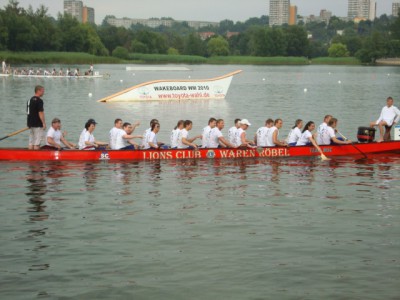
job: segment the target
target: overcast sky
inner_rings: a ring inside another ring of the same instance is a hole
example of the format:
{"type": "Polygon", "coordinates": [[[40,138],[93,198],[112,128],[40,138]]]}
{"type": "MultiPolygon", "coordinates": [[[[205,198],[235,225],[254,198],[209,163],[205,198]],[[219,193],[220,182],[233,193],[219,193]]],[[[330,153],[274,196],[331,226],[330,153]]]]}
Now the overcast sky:
{"type": "MultiPolygon", "coordinates": [[[[157,0],[143,0],[139,1],[123,0],[83,0],[84,5],[95,8],[95,13],[96,23],[100,24],[106,15],[113,15],[119,18],[125,17],[132,18],[171,17],[176,20],[220,21],[227,19],[235,21],[244,21],[252,17],[258,17],[269,14],[269,0],[157,0]]],[[[347,6],[348,0],[291,0],[291,5],[298,5],[298,14],[305,16],[312,14],[319,15],[320,9],[326,9],[332,11],[335,16],[347,16],[347,6]]],[[[18,0],[20,6],[26,8],[30,5],[35,9],[41,4],[49,9],[49,14],[56,17],[58,12],[63,12],[63,0],[18,0]]],[[[379,16],[385,13],[391,15],[391,10],[392,2],[400,0],[377,0],[377,15],[379,16]]],[[[0,7],[3,8],[8,4],[9,0],[0,0],[0,7]]]]}

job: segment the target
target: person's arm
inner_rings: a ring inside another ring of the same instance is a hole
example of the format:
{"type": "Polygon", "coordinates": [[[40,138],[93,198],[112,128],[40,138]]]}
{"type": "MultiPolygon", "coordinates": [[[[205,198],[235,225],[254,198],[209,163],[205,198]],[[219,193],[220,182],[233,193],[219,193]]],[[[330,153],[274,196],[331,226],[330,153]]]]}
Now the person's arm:
{"type": "Polygon", "coordinates": [[[44,111],[41,111],[37,114],[39,114],[39,117],[43,125],[43,130],[46,130],[46,125],[44,111]]]}
{"type": "MultiPolygon", "coordinates": [[[[193,143],[196,139],[201,138],[202,138],[202,135],[199,135],[192,138],[187,139],[189,138],[186,138],[184,139],[190,143],[193,143]]],[[[183,139],[182,140],[183,142],[183,139]]]]}
{"type": "Polygon", "coordinates": [[[394,108],[396,115],[397,113],[397,116],[394,120],[393,124],[395,124],[399,122],[400,120],[400,111],[396,106],[395,109],[394,108]]]}
{"type": "Polygon", "coordinates": [[[342,141],[336,138],[336,136],[332,137],[331,138],[331,139],[334,143],[339,144],[349,144],[353,142],[349,140],[343,141],[342,141]]]}
{"type": "Polygon", "coordinates": [[[278,130],[275,130],[273,133],[273,143],[278,146],[286,146],[288,145],[284,142],[279,141],[278,138],[278,130]]]}
{"type": "Polygon", "coordinates": [[[77,146],[75,144],[68,141],[63,137],[65,136],[62,136],[61,139],[62,143],[66,146],[71,149],[73,149],[77,146]]]}
{"type": "Polygon", "coordinates": [[[61,145],[60,145],[54,141],[53,137],[49,136],[47,136],[47,143],[52,146],[58,149],[61,149],[61,145]]]}
{"type": "Polygon", "coordinates": [[[222,136],[220,138],[219,136],[219,141],[221,145],[222,143],[222,146],[232,148],[236,148],[236,146],[232,144],[228,141],[222,136]]]}
{"type": "Polygon", "coordinates": [[[322,150],[321,149],[318,145],[314,139],[312,135],[308,138],[309,140],[316,149],[322,154],[323,154],[322,150]]]}
{"type": "Polygon", "coordinates": [[[198,146],[192,142],[196,139],[196,137],[191,139],[188,139],[184,137],[182,137],[182,142],[184,145],[191,146],[195,148],[198,148],[198,146]]]}
{"type": "Polygon", "coordinates": [[[140,126],[140,122],[139,121],[137,122],[132,125],[133,131],[131,132],[134,132],[136,128],[140,126]]]}
{"type": "Polygon", "coordinates": [[[142,139],[144,137],[141,135],[128,135],[127,134],[123,135],[123,138],[126,139],[131,139],[138,138],[142,139]]]}

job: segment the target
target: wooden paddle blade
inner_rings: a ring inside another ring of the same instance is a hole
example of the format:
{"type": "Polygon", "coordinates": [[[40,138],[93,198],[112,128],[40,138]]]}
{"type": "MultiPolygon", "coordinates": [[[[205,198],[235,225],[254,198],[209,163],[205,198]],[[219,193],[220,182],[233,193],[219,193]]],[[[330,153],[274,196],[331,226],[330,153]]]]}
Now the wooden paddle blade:
{"type": "Polygon", "coordinates": [[[323,154],[321,154],[321,160],[325,161],[329,161],[331,159],[327,157],[323,154]]]}

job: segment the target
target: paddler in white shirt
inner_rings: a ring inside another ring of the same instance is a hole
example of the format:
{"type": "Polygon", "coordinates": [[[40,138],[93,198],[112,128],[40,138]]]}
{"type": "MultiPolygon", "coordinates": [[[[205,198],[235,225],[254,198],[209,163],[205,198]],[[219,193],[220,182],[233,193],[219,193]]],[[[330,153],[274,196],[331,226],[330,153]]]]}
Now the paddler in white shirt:
{"type": "Polygon", "coordinates": [[[224,147],[235,148],[235,145],[230,143],[229,141],[224,138],[222,133],[221,131],[224,127],[224,120],[219,118],[216,122],[216,126],[212,129],[210,133],[210,137],[209,141],[208,148],[220,148],[224,147]]]}
{"type": "MultiPolygon", "coordinates": [[[[116,148],[116,141],[118,133],[119,133],[123,126],[123,122],[122,119],[118,118],[114,120],[114,127],[110,130],[109,135],[109,145],[110,149],[115,150],[116,148]]],[[[132,126],[132,133],[140,124],[140,122],[137,122],[130,126],[132,126]]]]}
{"type": "Polygon", "coordinates": [[[193,137],[194,138],[189,138],[189,132],[192,128],[193,125],[191,120],[186,120],[184,123],[184,128],[180,131],[178,141],[178,149],[197,149],[198,147],[199,146],[193,143],[197,138],[201,138],[201,135],[193,137]]]}
{"type": "Polygon", "coordinates": [[[141,147],[144,148],[146,139],[147,139],[147,137],[150,133],[152,129],[154,123],[158,123],[160,122],[156,119],[152,119],[150,122],[150,127],[148,129],[147,128],[143,134],[141,147]]]}
{"type": "Polygon", "coordinates": [[[338,121],[336,118],[331,118],[328,124],[328,126],[321,137],[322,144],[317,143],[320,145],[343,144],[349,144],[353,142],[349,140],[345,141],[339,140],[336,136],[336,129],[338,121]]]}
{"type": "Polygon", "coordinates": [[[278,139],[279,135],[279,131],[282,127],[283,126],[283,122],[281,118],[280,120],[279,118],[274,121],[274,126],[268,131],[267,140],[267,146],[271,147],[278,146],[288,146],[286,142],[278,139]]]}
{"type": "Polygon", "coordinates": [[[214,118],[210,118],[207,126],[203,129],[202,136],[202,143],[201,148],[208,148],[209,146],[210,133],[213,128],[215,128],[217,120],[214,118]]]}
{"type": "Polygon", "coordinates": [[[237,131],[236,133],[235,144],[234,142],[235,147],[248,147],[252,148],[254,147],[252,141],[246,139],[246,131],[251,125],[251,123],[246,119],[242,119],[240,122],[240,127],[237,131]]]}
{"type": "Polygon", "coordinates": [[[122,123],[123,125],[122,119],[118,118],[114,120],[114,127],[110,130],[109,135],[109,146],[111,150],[115,150],[116,148],[116,141],[118,133],[122,128],[122,123]]]}
{"type": "Polygon", "coordinates": [[[179,120],[175,128],[172,130],[170,138],[171,146],[172,149],[176,149],[178,146],[178,140],[180,131],[184,128],[184,120],[179,120]]]}
{"type": "Polygon", "coordinates": [[[93,133],[97,124],[97,122],[93,119],[89,119],[86,123],[84,128],[80,136],[78,145],[80,150],[95,150],[95,149],[100,147],[101,146],[106,146],[107,144],[108,143],[100,142],[96,141],[93,135],[93,133]]]}
{"type": "Polygon", "coordinates": [[[162,143],[157,142],[157,135],[160,129],[160,124],[158,123],[153,123],[151,130],[151,132],[147,135],[146,140],[144,143],[144,145],[145,145],[143,149],[159,149],[162,144],[162,143]]]}
{"type": "Polygon", "coordinates": [[[378,126],[380,133],[380,137],[377,142],[382,142],[384,139],[384,126],[391,127],[400,121],[400,110],[396,107],[393,105],[394,101],[392,97],[388,97],[387,100],[387,104],[386,106],[382,108],[381,114],[379,118],[376,122],[371,122],[369,127],[373,127],[378,126]]]}
{"type": "Polygon", "coordinates": [[[236,133],[237,131],[240,127],[240,123],[241,119],[235,119],[234,122],[235,125],[228,130],[228,140],[231,144],[235,144],[236,137],[236,133]]]}
{"type": "Polygon", "coordinates": [[[63,133],[61,131],[61,123],[60,119],[56,118],[52,119],[52,124],[47,133],[46,140],[46,146],[42,147],[42,149],[56,149],[60,150],[63,148],[62,144],[63,144],[70,149],[75,149],[76,145],[66,140],[63,133]]]}
{"type": "Polygon", "coordinates": [[[317,130],[317,136],[316,141],[319,145],[323,144],[322,137],[327,129],[328,125],[329,122],[332,117],[332,115],[326,115],[324,118],[324,119],[323,123],[320,124],[317,130]]]}
{"type": "Polygon", "coordinates": [[[289,146],[295,146],[302,135],[302,133],[301,129],[303,126],[303,122],[300,118],[295,121],[295,125],[294,125],[289,133],[287,142],[289,146]]]}
{"type": "Polygon", "coordinates": [[[268,131],[273,127],[274,121],[270,118],[265,121],[265,126],[259,128],[256,133],[254,139],[255,144],[259,147],[266,147],[267,145],[267,141],[268,131]]]}
{"type": "Polygon", "coordinates": [[[122,129],[118,129],[118,131],[116,135],[115,148],[117,150],[132,150],[139,149],[139,145],[135,143],[134,143],[133,139],[136,138],[142,138],[142,136],[140,135],[132,135],[134,129],[131,123],[126,122],[122,125],[122,129]]]}

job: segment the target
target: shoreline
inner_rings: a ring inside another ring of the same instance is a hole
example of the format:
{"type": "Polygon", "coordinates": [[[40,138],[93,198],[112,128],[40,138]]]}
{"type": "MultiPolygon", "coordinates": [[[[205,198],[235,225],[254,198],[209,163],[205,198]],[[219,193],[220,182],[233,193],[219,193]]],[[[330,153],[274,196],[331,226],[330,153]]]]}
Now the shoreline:
{"type": "MultiPolygon", "coordinates": [[[[86,53],[54,52],[18,52],[0,51],[0,60],[6,60],[7,65],[11,64],[11,68],[15,65],[52,64],[77,65],[94,64],[136,64],[140,65],[169,64],[181,64],[194,65],[198,64],[223,65],[276,65],[287,66],[296,65],[300,66],[315,65],[345,65],[360,66],[364,65],[357,59],[353,57],[331,58],[333,57],[321,57],[310,59],[303,57],[264,57],[242,56],[227,56],[211,57],[207,58],[198,56],[176,55],[142,54],[131,54],[130,59],[125,60],[109,56],[108,57],[91,55],[86,53]]],[[[372,66],[400,66],[400,58],[378,59],[372,66]]]]}

